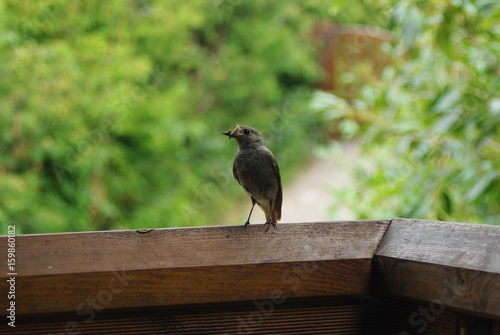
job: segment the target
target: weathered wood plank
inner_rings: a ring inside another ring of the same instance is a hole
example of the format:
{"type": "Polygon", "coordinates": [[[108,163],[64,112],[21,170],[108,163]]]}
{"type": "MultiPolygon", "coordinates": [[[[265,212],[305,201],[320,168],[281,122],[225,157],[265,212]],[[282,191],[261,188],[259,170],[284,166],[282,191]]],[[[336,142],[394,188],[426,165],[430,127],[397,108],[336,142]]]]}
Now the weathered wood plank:
{"type": "MultiPolygon", "coordinates": [[[[263,225],[202,227],[194,228],[157,229],[144,233],[133,231],[118,231],[16,236],[17,277],[16,282],[16,310],[18,314],[73,312],[84,314],[108,309],[224,302],[261,299],[362,294],[367,293],[369,286],[372,256],[388,225],[388,221],[359,221],[303,224],[283,224],[265,234],[263,225]]],[[[6,290],[6,262],[2,260],[0,272],[0,291],[6,290]]],[[[0,254],[5,254],[5,237],[0,237],[0,254]]]]}
{"type": "Polygon", "coordinates": [[[383,256],[377,259],[376,268],[382,273],[385,291],[392,296],[430,302],[426,306],[430,314],[435,316],[441,314],[448,306],[456,308],[468,313],[494,318],[500,318],[500,274],[418,262],[388,258],[383,256]]]}
{"type": "Polygon", "coordinates": [[[500,273],[500,226],[446,222],[405,219],[394,219],[377,251],[377,255],[443,265],[455,267],[500,273]]]}
{"type": "Polygon", "coordinates": [[[454,307],[471,313],[492,317],[500,317],[500,227],[492,226],[416,220],[397,219],[392,221],[376,253],[376,268],[385,289],[390,295],[433,302],[436,309],[446,306],[454,307]]]}
{"type": "Polygon", "coordinates": [[[80,315],[86,315],[90,318],[97,312],[107,309],[186,305],[250,300],[279,299],[301,297],[355,295],[368,293],[371,261],[367,259],[355,259],[351,260],[335,260],[306,263],[276,263],[202,267],[124,271],[52,276],[38,276],[21,279],[19,289],[18,312],[22,314],[51,313],[70,311],[80,315]]]}

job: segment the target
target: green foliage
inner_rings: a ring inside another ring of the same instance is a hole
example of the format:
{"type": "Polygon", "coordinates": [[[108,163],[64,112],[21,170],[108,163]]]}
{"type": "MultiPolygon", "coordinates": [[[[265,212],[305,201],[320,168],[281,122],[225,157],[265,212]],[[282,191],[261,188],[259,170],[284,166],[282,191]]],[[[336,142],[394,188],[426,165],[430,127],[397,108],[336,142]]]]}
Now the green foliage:
{"type": "MultiPolygon", "coordinates": [[[[500,41],[498,37],[499,5],[494,2],[424,2],[407,0],[396,3],[390,25],[397,38],[387,56],[393,58],[393,65],[385,70],[382,80],[366,84],[352,105],[337,97],[319,92],[314,101],[315,108],[324,119],[345,123],[359,122],[364,150],[362,159],[356,171],[358,185],[342,192],[343,205],[349,207],[362,219],[402,217],[500,224],[500,89],[499,70],[500,41]]],[[[347,127],[352,137],[353,128],[347,127]]]]}
{"type": "Polygon", "coordinates": [[[221,132],[232,128],[235,123],[251,125],[264,131],[269,146],[277,155],[285,176],[306,156],[319,122],[305,111],[309,85],[317,78],[318,71],[310,42],[311,31],[321,7],[322,0],[304,4],[300,1],[214,1],[204,0],[182,1],[82,1],[49,0],[29,2],[0,1],[0,223],[18,225],[18,233],[27,233],[216,224],[220,214],[235,202],[241,191],[232,179],[231,164],[237,146],[222,136],[221,132]]]}

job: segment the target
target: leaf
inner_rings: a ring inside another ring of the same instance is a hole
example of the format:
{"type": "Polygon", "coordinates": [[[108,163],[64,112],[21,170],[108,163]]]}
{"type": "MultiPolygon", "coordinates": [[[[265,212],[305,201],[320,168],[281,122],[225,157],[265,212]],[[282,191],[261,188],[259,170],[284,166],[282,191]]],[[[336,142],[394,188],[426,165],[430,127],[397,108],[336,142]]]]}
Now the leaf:
{"type": "Polygon", "coordinates": [[[475,185],[471,187],[467,193],[466,198],[470,201],[475,201],[478,197],[482,195],[483,193],[487,188],[498,176],[497,172],[492,171],[485,175],[480,178],[475,185]]]}
{"type": "Polygon", "coordinates": [[[436,39],[438,47],[448,55],[451,53],[451,46],[452,48],[451,38],[452,34],[450,33],[451,29],[451,25],[455,17],[455,12],[456,12],[455,8],[449,5],[443,14],[442,23],[437,33],[436,39]]]}
{"type": "Polygon", "coordinates": [[[443,210],[446,214],[451,215],[452,211],[452,201],[450,197],[446,191],[442,191],[444,192],[441,192],[441,206],[443,210]]]}
{"type": "Polygon", "coordinates": [[[420,34],[422,26],[422,18],[421,13],[416,6],[410,6],[407,2],[403,2],[395,9],[394,14],[397,22],[402,25],[401,30],[401,37],[402,39],[408,47],[412,47],[415,41],[420,34]]]}
{"type": "Polygon", "coordinates": [[[312,110],[316,112],[323,112],[327,121],[336,120],[348,114],[350,107],[347,101],[333,94],[321,91],[315,91],[312,100],[310,104],[312,110]]]}
{"type": "Polygon", "coordinates": [[[357,122],[350,119],[344,119],[339,122],[339,127],[341,131],[343,139],[346,140],[350,140],[355,136],[359,134],[359,126],[357,122]]]}
{"type": "Polygon", "coordinates": [[[432,198],[427,192],[420,195],[420,196],[414,205],[406,215],[408,218],[423,219],[427,218],[430,212],[432,204],[432,198]]]}
{"type": "Polygon", "coordinates": [[[500,98],[491,98],[488,102],[488,108],[490,115],[495,116],[500,116],[500,98]]]}
{"type": "Polygon", "coordinates": [[[460,101],[461,97],[461,93],[458,89],[454,88],[450,88],[443,94],[439,97],[433,106],[431,106],[433,110],[439,113],[445,112],[450,110],[452,108],[460,101]]]}

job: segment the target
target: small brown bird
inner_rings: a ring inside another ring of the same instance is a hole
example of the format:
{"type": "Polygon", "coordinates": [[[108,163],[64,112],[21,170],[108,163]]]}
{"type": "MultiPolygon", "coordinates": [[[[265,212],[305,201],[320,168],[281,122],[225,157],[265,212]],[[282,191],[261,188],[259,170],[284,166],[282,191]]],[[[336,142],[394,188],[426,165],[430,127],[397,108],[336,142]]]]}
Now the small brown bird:
{"type": "Polygon", "coordinates": [[[237,123],[234,130],[222,133],[230,138],[234,138],[238,143],[239,149],[235,156],[233,167],[233,176],[251,197],[252,205],[249,215],[245,224],[246,227],[250,222],[249,221],[256,202],[264,212],[266,217],[267,232],[272,224],[276,229],[276,224],[281,218],[282,194],[282,188],[279,167],[275,157],[269,149],[265,146],[263,137],[256,129],[246,126],[239,126],[237,123]]]}

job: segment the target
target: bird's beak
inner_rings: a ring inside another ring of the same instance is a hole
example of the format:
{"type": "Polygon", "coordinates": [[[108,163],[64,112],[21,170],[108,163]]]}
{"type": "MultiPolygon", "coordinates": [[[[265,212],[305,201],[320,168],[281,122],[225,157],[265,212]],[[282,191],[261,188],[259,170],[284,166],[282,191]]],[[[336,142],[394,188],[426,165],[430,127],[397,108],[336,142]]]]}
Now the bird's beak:
{"type": "Polygon", "coordinates": [[[240,133],[240,127],[237,123],[234,128],[233,131],[230,130],[226,132],[223,132],[223,136],[224,135],[228,136],[229,139],[242,135],[240,133]]]}

